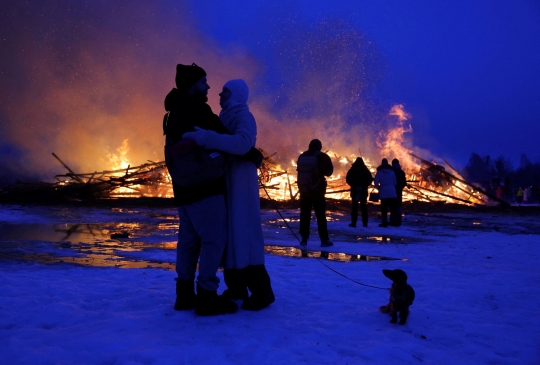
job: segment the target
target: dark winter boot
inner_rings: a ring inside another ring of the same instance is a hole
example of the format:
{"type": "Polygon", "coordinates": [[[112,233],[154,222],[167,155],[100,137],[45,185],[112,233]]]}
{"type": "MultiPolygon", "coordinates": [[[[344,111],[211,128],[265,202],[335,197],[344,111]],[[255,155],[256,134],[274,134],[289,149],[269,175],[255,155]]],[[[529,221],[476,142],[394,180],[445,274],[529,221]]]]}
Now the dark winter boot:
{"type": "Polygon", "coordinates": [[[176,295],[177,295],[175,304],[174,309],[177,310],[190,310],[195,308],[195,300],[196,298],[194,290],[194,285],[193,281],[183,281],[176,278],[176,295]]]}
{"type": "Polygon", "coordinates": [[[222,296],[218,296],[216,291],[205,290],[197,284],[197,297],[195,309],[195,314],[203,316],[229,314],[237,312],[238,308],[237,304],[229,299],[222,296]]]}
{"type": "Polygon", "coordinates": [[[408,315],[409,315],[409,310],[407,309],[403,309],[405,310],[400,311],[400,319],[399,323],[400,325],[404,325],[406,323],[408,315]]]}
{"type": "Polygon", "coordinates": [[[246,300],[248,297],[248,293],[247,286],[241,272],[236,269],[224,269],[224,279],[227,289],[223,292],[222,296],[229,299],[236,300],[246,300]]]}
{"type": "Polygon", "coordinates": [[[270,278],[264,265],[251,265],[241,270],[246,280],[248,289],[251,293],[251,296],[243,302],[242,309],[251,310],[257,311],[265,308],[275,301],[275,297],[271,285],[270,278]]]}

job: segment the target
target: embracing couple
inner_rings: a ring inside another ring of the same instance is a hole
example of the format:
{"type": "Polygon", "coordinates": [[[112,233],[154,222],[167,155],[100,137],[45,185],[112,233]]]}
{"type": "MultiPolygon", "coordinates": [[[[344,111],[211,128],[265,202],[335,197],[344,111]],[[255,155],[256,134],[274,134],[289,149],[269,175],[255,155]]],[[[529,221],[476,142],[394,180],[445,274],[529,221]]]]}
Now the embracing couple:
{"type": "MultiPolygon", "coordinates": [[[[194,310],[199,315],[213,315],[234,313],[239,309],[236,300],[242,300],[242,308],[248,310],[260,310],[270,305],[275,299],[270,280],[264,264],[264,244],[260,216],[259,186],[257,168],[261,161],[261,154],[255,147],[257,130],[256,122],[247,105],[249,89],[246,83],[240,79],[228,81],[219,95],[222,109],[219,116],[215,115],[207,103],[208,85],[205,71],[195,64],[189,65],[178,64],[176,70],[176,86],[165,98],[166,113],[163,126],[167,146],[176,146],[187,141],[210,150],[221,152],[227,156],[224,176],[188,186],[173,182],[174,199],[178,207],[180,221],[176,265],[176,310],[194,310]],[[221,265],[224,269],[224,280],[228,289],[218,296],[219,279],[216,272],[221,265]],[[197,263],[199,273],[195,282],[197,263]]],[[[168,170],[175,161],[166,158],[168,170]]]]}

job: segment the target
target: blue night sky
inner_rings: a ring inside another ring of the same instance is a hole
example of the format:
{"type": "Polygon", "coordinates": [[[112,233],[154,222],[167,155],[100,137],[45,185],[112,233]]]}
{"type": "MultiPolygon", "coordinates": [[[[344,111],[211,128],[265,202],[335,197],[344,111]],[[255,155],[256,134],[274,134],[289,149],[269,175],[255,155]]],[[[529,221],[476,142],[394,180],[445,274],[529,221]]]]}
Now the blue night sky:
{"type": "Polygon", "coordinates": [[[200,28],[223,46],[239,44],[267,61],[267,67],[272,68],[272,32],[280,32],[279,23],[290,19],[308,26],[333,16],[343,18],[374,43],[385,68],[375,94],[378,102],[403,103],[412,116],[411,124],[423,137],[414,139],[418,145],[425,136],[425,147],[437,154],[449,155],[465,164],[471,151],[494,156],[504,155],[517,161],[519,155],[524,153],[536,160],[540,157],[539,135],[540,127],[540,3],[536,1],[378,1],[358,1],[318,2],[311,1],[281,2],[277,5],[261,5],[244,10],[246,1],[233,1],[224,6],[215,0],[191,8],[201,22],[200,28]]]}
{"type": "Polygon", "coordinates": [[[276,137],[264,134],[266,130],[279,130],[293,140],[296,134],[286,128],[300,120],[312,127],[314,136],[324,127],[326,139],[338,128],[345,143],[362,145],[370,132],[387,128],[386,116],[393,105],[403,104],[414,132],[407,133],[408,145],[423,156],[444,159],[459,167],[465,166],[471,153],[511,158],[517,168],[522,153],[534,161],[540,160],[538,141],[540,133],[540,2],[531,0],[497,1],[393,1],[260,1],[160,1],[150,5],[141,1],[102,1],[8,2],[0,11],[1,52],[0,57],[0,164],[5,174],[41,177],[63,172],[49,154],[55,151],[77,169],[100,170],[105,159],[128,138],[130,147],[129,158],[136,163],[161,158],[162,139],[160,128],[163,96],[174,86],[174,64],[196,62],[207,70],[211,87],[210,103],[216,113],[219,88],[228,78],[245,78],[250,86],[252,109],[259,121],[259,141],[267,144],[276,137]]]}

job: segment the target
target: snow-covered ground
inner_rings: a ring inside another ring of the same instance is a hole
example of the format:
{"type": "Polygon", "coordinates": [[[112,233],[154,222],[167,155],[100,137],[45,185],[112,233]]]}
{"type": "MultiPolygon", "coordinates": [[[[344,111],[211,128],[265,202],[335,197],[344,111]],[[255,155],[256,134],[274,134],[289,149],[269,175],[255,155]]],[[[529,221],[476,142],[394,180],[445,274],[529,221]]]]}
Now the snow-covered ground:
{"type": "MultiPolygon", "coordinates": [[[[174,251],[178,221],[174,208],[139,208],[39,207],[0,204],[0,364],[382,364],[540,364],[540,269],[540,216],[485,213],[408,214],[400,228],[380,228],[373,218],[368,228],[350,228],[347,212],[331,212],[329,226],[334,246],[322,252],[314,231],[308,246],[310,253],[302,257],[294,236],[274,210],[261,211],[268,246],[292,246],[284,249],[269,247],[267,262],[277,300],[268,308],[259,312],[240,310],[234,315],[200,317],[189,311],[174,311],[174,251]],[[387,303],[389,282],[382,274],[382,269],[405,269],[417,294],[409,320],[404,326],[389,323],[389,316],[379,312],[377,307],[387,303]],[[129,238],[110,239],[112,233],[128,232],[129,238]]],[[[294,231],[298,230],[298,210],[283,210],[283,214],[294,231]]]]}

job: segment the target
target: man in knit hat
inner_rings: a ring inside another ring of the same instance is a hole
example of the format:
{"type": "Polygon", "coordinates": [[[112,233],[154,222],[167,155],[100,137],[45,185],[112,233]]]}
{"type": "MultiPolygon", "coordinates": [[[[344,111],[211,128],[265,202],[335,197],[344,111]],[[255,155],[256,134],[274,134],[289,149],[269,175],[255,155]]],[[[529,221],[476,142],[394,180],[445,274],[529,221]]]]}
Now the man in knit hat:
{"type": "Polygon", "coordinates": [[[325,176],[331,176],[333,172],[333,165],[331,159],[326,153],[322,152],[322,143],[319,139],[314,139],[310,142],[308,150],[302,153],[299,157],[297,163],[298,178],[297,181],[300,194],[301,209],[300,214],[300,234],[302,238],[301,245],[306,247],[310,233],[310,226],[311,214],[312,208],[315,212],[317,221],[319,238],[323,247],[334,245],[330,240],[327,227],[325,194],[327,185],[325,176]]]}
{"type": "MultiPolygon", "coordinates": [[[[174,309],[179,310],[195,309],[198,315],[211,315],[233,313],[238,309],[236,303],[217,294],[219,279],[216,274],[225,250],[227,235],[227,219],[224,195],[225,191],[225,178],[221,177],[216,179],[191,186],[180,186],[173,181],[173,189],[175,201],[178,206],[180,221],[176,266],[177,275],[176,284],[177,297],[174,309]],[[197,297],[194,291],[194,285],[197,263],[199,263],[199,273],[197,279],[197,297]]],[[[165,108],[167,112],[164,119],[163,126],[167,146],[172,146],[180,141],[184,133],[194,131],[196,127],[227,134],[226,129],[207,103],[208,84],[205,71],[195,64],[189,65],[178,64],[176,70],[176,87],[169,92],[165,99],[165,108]]],[[[175,162],[167,160],[167,166],[175,162]]]]}
{"type": "Polygon", "coordinates": [[[358,157],[353,164],[347,173],[346,178],[346,182],[351,188],[351,220],[350,227],[356,227],[358,216],[358,204],[360,201],[360,207],[362,215],[362,221],[363,227],[368,227],[368,211],[367,207],[368,189],[373,180],[371,173],[361,157],[358,157]]]}

